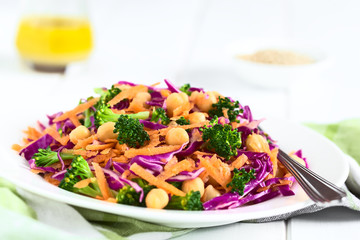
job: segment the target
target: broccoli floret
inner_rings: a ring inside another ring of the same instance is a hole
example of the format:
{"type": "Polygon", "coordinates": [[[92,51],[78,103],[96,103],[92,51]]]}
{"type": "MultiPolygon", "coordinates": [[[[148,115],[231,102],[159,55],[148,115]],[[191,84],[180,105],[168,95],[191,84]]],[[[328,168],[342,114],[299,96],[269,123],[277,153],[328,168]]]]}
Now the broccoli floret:
{"type": "Polygon", "coordinates": [[[203,206],[201,200],[200,201],[201,196],[199,191],[191,191],[186,194],[187,195],[182,197],[180,196],[172,196],[171,199],[166,207],[168,209],[191,210],[189,211],[196,210],[203,210],[203,206]]]}
{"type": "Polygon", "coordinates": [[[243,195],[245,186],[251,179],[255,179],[254,173],[255,173],[254,169],[252,169],[248,172],[247,173],[245,169],[238,170],[237,168],[234,168],[233,174],[234,173],[233,177],[231,181],[227,186],[232,188],[231,192],[236,192],[241,195],[243,195]]]}
{"type": "Polygon", "coordinates": [[[76,193],[78,193],[89,196],[94,197],[98,196],[102,196],[99,186],[96,179],[91,171],[89,166],[86,160],[82,156],[78,156],[73,159],[71,164],[71,168],[68,168],[63,180],[60,182],[59,187],[66,190],[76,193]],[[83,188],[79,188],[73,187],[76,183],[84,179],[88,179],[91,178],[91,183],[87,186],[83,188]]]}
{"type": "Polygon", "coordinates": [[[181,117],[177,120],[176,121],[177,124],[180,125],[189,125],[190,123],[190,121],[186,119],[182,116],[183,117],[181,117]]]}
{"type": "MultiPolygon", "coordinates": [[[[103,104],[97,106],[97,110],[95,114],[95,123],[96,127],[98,127],[107,122],[117,122],[120,116],[125,115],[123,114],[117,114],[112,111],[109,107],[108,105],[103,104]]],[[[145,112],[141,112],[133,114],[126,114],[129,118],[138,119],[147,119],[149,116],[149,112],[147,111],[143,111],[145,112]]]]}
{"type": "Polygon", "coordinates": [[[144,193],[144,197],[142,201],[140,203],[140,198],[141,192],[137,193],[133,187],[127,185],[120,189],[118,193],[116,198],[118,203],[123,204],[137,206],[145,206],[145,199],[146,195],[150,192],[151,189],[155,188],[155,186],[149,185],[147,181],[144,180],[139,178],[136,178],[131,180],[139,184],[139,186],[143,189],[144,193]]]}
{"type": "Polygon", "coordinates": [[[130,147],[137,147],[137,148],[144,145],[146,141],[150,140],[150,138],[148,134],[144,129],[144,124],[140,123],[138,119],[134,119],[132,118],[128,115],[120,115],[115,125],[114,133],[118,133],[118,135],[117,140],[118,140],[120,144],[126,144],[130,147]]]}
{"type": "Polygon", "coordinates": [[[191,88],[190,84],[185,84],[179,88],[179,90],[185,93],[189,96],[191,95],[191,91],[188,90],[191,88]]]}
{"type": "Polygon", "coordinates": [[[105,89],[99,88],[95,89],[95,93],[97,93],[101,95],[100,99],[96,105],[95,104],[95,109],[98,105],[105,104],[105,106],[108,102],[121,92],[121,89],[118,88],[113,85],[112,86],[110,89],[106,90],[106,87],[105,89]]]}
{"type": "Polygon", "coordinates": [[[242,143],[241,138],[241,133],[236,130],[232,130],[231,125],[227,124],[223,125],[216,123],[216,124],[213,123],[217,122],[217,117],[209,124],[214,124],[213,126],[205,126],[199,130],[203,132],[202,137],[206,144],[206,148],[211,151],[215,151],[218,155],[223,157],[228,160],[233,156],[237,155],[237,149],[240,148],[242,143]]]}
{"type": "Polygon", "coordinates": [[[170,119],[169,118],[166,114],[165,110],[162,108],[159,108],[155,109],[152,113],[151,121],[154,122],[159,122],[157,121],[161,120],[161,124],[166,125],[170,123],[170,119]]]}
{"type": "MultiPolygon", "coordinates": [[[[33,157],[35,160],[35,162],[36,166],[41,167],[46,167],[51,165],[59,161],[57,154],[57,152],[53,151],[52,151],[50,147],[48,147],[45,149],[39,148],[37,153],[35,153],[33,157]]],[[[66,153],[60,152],[60,155],[63,160],[66,160],[75,158],[77,156],[70,153],[66,153]]]]}
{"type": "Polygon", "coordinates": [[[236,119],[239,114],[243,112],[243,111],[239,106],[239,101],[232,102],[229,98],[225,97],[226,98],[219,97],[219,99],[217,103],[212,104],[212,108],[213,109],[209,110],[209,116],[212,117],[218,116],[216,117],[224,116],[224,114],[223,110],[226,110],[227,112],[228,117],[231,123],[232,122],[238,122],[238,120],[236,119]]]}

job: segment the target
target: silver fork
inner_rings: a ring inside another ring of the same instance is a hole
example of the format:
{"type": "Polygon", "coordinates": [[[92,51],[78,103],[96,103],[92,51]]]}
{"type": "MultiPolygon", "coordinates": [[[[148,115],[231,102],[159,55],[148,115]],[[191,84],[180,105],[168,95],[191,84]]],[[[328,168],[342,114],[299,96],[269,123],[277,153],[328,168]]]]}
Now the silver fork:
{"type": "MultiPolygon", "coordinates": [[[[299,184],[303,189],[310,199],[317,203],[328,203],[332,201],[342,201],[346,196],[346,192],[332,183],[302,165],[292,158],[290,156],[280,149],[279,150],[278,160],[284,165],[295,178],[299,184]]],[[[264,131],[259,127],[257,128],[261,131],[264,131]]]]}

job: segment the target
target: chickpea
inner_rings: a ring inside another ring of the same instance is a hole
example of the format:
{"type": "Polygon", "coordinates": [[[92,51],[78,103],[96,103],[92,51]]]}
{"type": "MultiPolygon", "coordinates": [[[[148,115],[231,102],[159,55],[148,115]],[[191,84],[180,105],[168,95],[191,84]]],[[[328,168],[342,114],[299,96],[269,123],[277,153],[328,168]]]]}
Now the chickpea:
{"type": "Polygon", "coordinates": [[[197,177],[197,178],[190,180],[185,180],[182,185],[182,192],[183,190],[186,194],[187,193],[191,191],[199,191],[202,197],[204,193],[204,183],[201,178],[197,177]]]}
{"type": "Polygon", "coordinates": [[[248,136],[246,140],[246,146],[250,151],[261,152],[265,152],[269,153],[270,151],[269,146],[265,138],[262,136],[258,134],[252,134],[248,136]]]}
{"type": "Polygon", "coordinates": [[[203,202],[205,202],[210,200],[221,195],[219,191],[215,189],[212,185],[208,185],[205,189],[204,194],[202,198],[203,202]]]}
{"type": "Polygon", "coordinates": [[[216,103],[217,101],[216,97],[214,93],[215,92],[207,92],[206,94],[198,92],[193,92],[190,98],[202,112],[207,112],[212,108],[212,104],[216,103]]]}
{"type": "Polygon", "coordinates": [[[180,128],[171,128],[173,129],[169,130],[167,134],[166,133],[165,142],[169,145],[181,145],[189,141],[189,136],[187,132],[184,129],[180,128]]]}
{"type": "Polygon", "coordinates": [[[108,139],[116,139],[118,135],[119,134],[117,134],[113,132],[115,128],[115,123],[113,122],[106,122],[99,127],[97,132],[98,138],[100,141],[104,141],[108,139]]]}
{"type": "Polygon", "coordinates": [[[163,189],[155,188],[157,189],[152,189],[147,195],[145,199],[146,206],[149,208],[160,209],[162,209],[168,204],[169,200],[168,194],[163,189]]]}
{"type": "Polygon", "coordinates": [[[145,102],[150,100],[151,99],[151,95],[147,92],[141,92],[137,93],[137,94],[133,101],[134,101],[144,104],[145,102]]]}
{"type": "Polygon", "coordinates": [[[174,110],[178,107],[188,102],[188,96],[184,93],[185,94],[179,93],[172,93],[167,97],[165,101],[167,108],[167,112],[171,117],[172,115],[174,110]]]}
{"type": "Polygon", "coordinates": [[[72,130],[70,134],[69,133],[70,140],[72,143],[77,144],[78,142],[78,140],[84,139],[90,136],[91,134],[89,130],[85,126],[81,125],[72,130]]]}
{"type": "Polygon", "coordinates": [[[206,120],[205,114],[200,112],[195,112],[190,114],[189,115],[189,120],[191,124],[193,124],[203,122],[206,120]]]}

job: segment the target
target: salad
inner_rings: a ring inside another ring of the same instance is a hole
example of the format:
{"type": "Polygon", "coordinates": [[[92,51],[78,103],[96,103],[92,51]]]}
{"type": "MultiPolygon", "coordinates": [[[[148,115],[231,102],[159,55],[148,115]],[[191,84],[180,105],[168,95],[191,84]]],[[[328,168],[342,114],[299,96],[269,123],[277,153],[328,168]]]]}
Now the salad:
{"type": "MultiPolygon", "coordinates": [[[[83,99],[71,110],[50,115],[46,124],[39,122],[37,127],[30,127],[25,131],[24,145],[14,144],[12,148],[28,161],[31,171],[43,177],[46,181],[67,191],[114,203],[160,209],[195,210],[216,210],[237,208],[243,205],[256,204],[280,196],[295,195],[291,188],[295,179],[277,159],[278,147],[273,139],[266,133],[257,129],[261,120],[254,120],[250,108],[215,91],[207,91],[186,84],[178,88],[165,79],[166,88],[158,88],[159,83],[148,86],[121,81],[108,88],[99,88],[94,91],[99,96],[83,99]]],[[[294,159],[307,166],[306,160],[300,150],[290,154],[294,159]]]]}

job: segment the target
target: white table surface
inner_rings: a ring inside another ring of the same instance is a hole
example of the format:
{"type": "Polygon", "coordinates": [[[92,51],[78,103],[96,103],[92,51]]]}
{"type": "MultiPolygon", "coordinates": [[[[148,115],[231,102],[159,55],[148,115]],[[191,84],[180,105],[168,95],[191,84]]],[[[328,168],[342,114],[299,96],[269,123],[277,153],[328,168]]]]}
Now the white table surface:
{"type": "MultiPolygon", "coordinates": [[[[360,2],[353,0],[344,1],[276,0],[238,1],[234,0],[162,1],[158,0],[148,1],[90,1],[91,18],[93,23],[95,35],[95,48],[91,57],[86,63],[74,64],[68,68],[65,75],[35,73],[27,69],[19,61],[14,44],[17,23],[20,15],[18,1],[0,0],[0,104],[2,108],[5,101],[12,101],[22,109],[22,113],[31,117],[31,108],[36,106],[51,114],[56,104],[63,109],[70,108],[71,101],[62,102],[60,96],[77,99],[78,95],[87,96],[94,87],[110,85],[119,80],[149,83],[161,81],[166,78],[178,84],[189,82],[217,90],[229,96],[235,96],[243,103],[250,105],[256,117],[276,117],[287,118],[295,121],[330,122],[360,116],[359,104],[360,100],[360,59],[360,16],[358,12],[360,2]],[[262,89],[246,84],[239,79],[232,67],[231,59],[226,53],[226,47],[233,42],[246,39],[268,39],[273,37],[286,39],[290,38],[315,44],[328,53],[334,60],[332,66],[318,79],[314,79],[313,85],[299,91],[291,91],[262,89]],[[11,91],[19,87],[24,100],[15,98],[11,91]],[[73,81],[84,83],[84,89],[70,89],[73,81]],[[53,103],[43,103],[44,99],[53,103]]],[[[360,214],[343,208],[335,208],[282,221],[260,224],[238,223],[226,226],[197,230],[178,239],[229,239],[240,238],[263,239],[263,238],[296,240],[301,239],[358,239],[360,231],[360,214]]]]}

